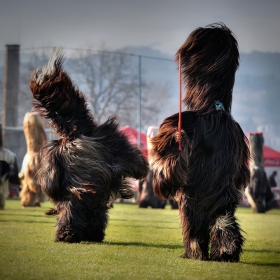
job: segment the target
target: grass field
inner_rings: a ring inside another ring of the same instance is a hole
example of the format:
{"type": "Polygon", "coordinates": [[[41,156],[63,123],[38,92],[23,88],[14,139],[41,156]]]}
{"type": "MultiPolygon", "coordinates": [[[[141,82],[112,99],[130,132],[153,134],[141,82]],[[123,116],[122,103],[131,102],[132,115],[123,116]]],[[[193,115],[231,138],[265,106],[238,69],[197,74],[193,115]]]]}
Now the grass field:
{"type": "Polygon", "coordinates": [[[183,249],[178,210],[171,210],[169,206],[164,209],[139,209],[137,204],[115,204],[114,208],[110,209],[110,218],[104,243],[100,244],[84,242],[78,244],[54,243],[55,226],[55,217],[44,216],[44,212],[52,205],[48,202],[43,203],[41,208],[20,208],[20,200],[7,200],[5,210],[0,211],[0,279],[21,279],[114,279],[267,279],[280,279],[280,210],[272,210],[264,214],[252,214],[252,210],[248,208],[238,208],[237,215],[239,222],[245,231],[246,242],[240,263],[223,263],[208,261],[198,261],[179,258],[183,251],[183,249]]]}

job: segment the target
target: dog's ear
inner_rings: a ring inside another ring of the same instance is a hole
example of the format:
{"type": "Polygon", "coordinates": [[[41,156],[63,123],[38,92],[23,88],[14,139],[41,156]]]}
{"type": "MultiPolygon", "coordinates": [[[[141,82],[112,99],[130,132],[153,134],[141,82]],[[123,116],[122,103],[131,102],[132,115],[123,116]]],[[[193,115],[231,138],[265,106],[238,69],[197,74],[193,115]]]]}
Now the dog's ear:
{"type": "Polygon", "coordinates": [[[175,57],[175,61],[179,62],[179,56],[181,57],[182,73],[182,79],[185,87],[184,104],[191,110],[198,110],[209,109],[217,99],[224,104],[225,111],[230,112],[232,103],[232,91],[234,84],[236,71],[239,66],[239,53],[237,40],[231,30],[224,23],[216,23],[204,27],[200,27],[194,30],[178,50],[175,57]]]}

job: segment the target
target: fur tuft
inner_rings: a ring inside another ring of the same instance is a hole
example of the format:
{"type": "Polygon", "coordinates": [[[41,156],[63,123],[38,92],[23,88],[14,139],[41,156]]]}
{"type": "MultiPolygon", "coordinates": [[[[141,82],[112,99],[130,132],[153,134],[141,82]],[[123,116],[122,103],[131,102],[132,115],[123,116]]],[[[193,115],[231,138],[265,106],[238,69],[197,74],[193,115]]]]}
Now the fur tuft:
{"type": "Polygon", "coordinates": [[[92,115],[87,107],[85,97],[75,86],[68,75],[63,69],[63,63],[65,60],[61,49],[57,49],[46,65],[42,66],[42,70],[39,74],[39,69],[37,69],[31,74],[30,88],[33,94],[35,100],[33,103],[34,107],[38,109],[43,116],[50,121],[53,128],[58,134],[67,139],[73,139],[81,135],[90,135],[91,131],[98,125],[94,121],[92,115]]]}

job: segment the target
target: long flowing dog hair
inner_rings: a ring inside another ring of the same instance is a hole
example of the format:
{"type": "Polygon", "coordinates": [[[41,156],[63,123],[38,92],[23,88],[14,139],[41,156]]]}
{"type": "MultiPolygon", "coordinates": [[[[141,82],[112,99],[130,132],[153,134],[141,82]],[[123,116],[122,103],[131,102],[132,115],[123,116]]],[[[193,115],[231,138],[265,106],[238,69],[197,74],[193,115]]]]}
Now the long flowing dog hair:
{"type": "Polygon", "coordinates": [[[240,232],[241,230],[234,216],[236,208],[243,196],[241,191],[249,184],[250,174],[248,167],[249,157],[248,141],[239,125],[231,116],[232,93],[236,71],[239,64],[239,55],[237,41],[230,29],[222,23],[218,23],[194,30],[177,52],[175,59],[177,61],[180,53],[182,61],[182,73],[185,89],[184,102],[188,109],[182,113],[182,127],[183,131],[181,135],[183,150],[179,152],[177,140],[178,113],[164,120],[157,135],[151,141],[153,145],[154,159],[153,167],[154,171],[154,192],[159,196],[166,199],[177,196],[179,200],[179,206],[185,249],[184,257],[204,260],[208,259],[208,244],[211,240],[211,248],[210,259],[221,261],[238,261],[241,252],[244,239],[240,232]],[[221,234],[222,231],[229,234],[221,234]],[[223,221],[222,225],[219,221],[223,221]]]}
{"type": "Polygon", "coordinates": [[[44,123],[43,119],[38,112],[26,112],[23,123],[24,129],[24,133],[26,141],[27,147],[27,151],[23,159],[20,174],[19,172],[21,189],[20,195],[21,201],[21,206],[25,207],[34,206],[40,206],[40,203],[46,201],[46,195],[42,191],[41,187],[37,181],[36,174],[40,167],[41,158],[40,155],[40,148],[44,145],[46,141],[46,137],[44,129],[44,123]]]}
{"type": "Polygon", "coordinates": [[[131,198],[134,194],[130,178],[143,179],[148,173],[148,162],[137,147],[130,144],[125,135],[119,131],[119,124],[116,117],[110,117],[105,123],[98,125],[95,121],[86,103],[85,97],[73,83],[68,75],[62,68],[64,60],[62,50],[58,49],[39,73],[39,69],[35,70],[31,77],[30,87],[35,99],[34,105],[51,124],[54,130],[62,137],[58,140],[51,141],[42,149],[42,157],[41,168],[38,173],[38,178],[43,190],[49,197],[55,206],[46,214],[59,214],[57,225],[56,241],[77,242],[84,240],[101,242],[104,238],[108,219],[108,203],[116,197],[131,198]]]}
{"type": "Polygon", "coordinates": [[[194,111],[198,111],[199,113],[206,112],[213,109],[213,103],[217,100],[223,103],[226,112],[230,112],[232,103],[232,94],[235,78],[235,73],[239,66],[239,54],[237,41],[231,30],[222,23],[210,24],[204,28],[200,27],[193,31],[176,53],[175,59],[178,63],[178,57],[181,53],[182,61],[182,74],[185,87],[185,91],[184,102],[188,109],[194,111]]]}

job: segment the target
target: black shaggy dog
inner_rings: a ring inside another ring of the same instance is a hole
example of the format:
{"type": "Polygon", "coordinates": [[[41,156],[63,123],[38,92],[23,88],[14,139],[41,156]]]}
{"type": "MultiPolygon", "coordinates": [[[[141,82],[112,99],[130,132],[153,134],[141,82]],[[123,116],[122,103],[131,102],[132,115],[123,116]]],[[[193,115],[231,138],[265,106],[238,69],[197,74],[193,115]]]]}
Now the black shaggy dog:
{"type": "Polygon", "coordinates": [[[249,186],[246,188],[245,193],[247,197],[248,201],[252,208],[254,213],[264,213],[268,210],[270,210],[273,204],[273,200],[274,196],[271,190],[267,176],[264,166],[263,156],[263,152],[264,138],[262,133],[249,134],[250,154],[251,155],[250,162],[250,170],[251,174],[249,186]]]}
{"type": "Polygon", "coordinates": [[[154,159],[153,165],[154,175],[153,184],[155,194],[163,198],[177,197],[179,204],[179,208],[185,252],[182,257],[203,260],[238,262],[241,254],[244,238],[241,233],[241,229],[235,217],[235,211],[243,196],[242,192],[250,180],[250,172],[248,167],[249,157],[248,141],[239,125],[231,116],[232,94],[235,78],[235,73],[239,65],[239,57],[238,44],[231,30],[222,23],[216,23],[193,31],[176,53],[176,61],[178,62],[180,54],[182,63],[182,76],[185,89],[184,102],[188,109],[182,113],[182,131],[178,133],[178,113],[164,120],[157,135],[151,139],[153,145],[154,159]],[[178,141],[182,142],[182,151],[178,150],[178,141]]]}
{"type": "Polygon", "coordinates": [[[31,76],[30,87],[35,99],[34,105],[46,119],[50,121],[52,126],[61,137],[61,139],[49,142],[42,150],[42,166],[38,173],[39,182],[43,190],[54,204],[54,208],[49,210],[46,214],[58,214],[56,241],[74,242],[87,241],[101,242],[104,238],[108,219],[108,205],[111,200],[117,197],[130,198],[135,194],[129,178],[141,179],[146,177],[148,170],[148,162],[137,147],[131,145],[127,139],[118,129],[118,120],[114,117],[109,118],[104,124],[98,125],[87,107],[84,95],[75,87],[67,74],[62,68],[64,59],[61,50],[57,50],[39,75],[37,68],[31,76]]]}

